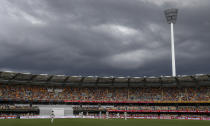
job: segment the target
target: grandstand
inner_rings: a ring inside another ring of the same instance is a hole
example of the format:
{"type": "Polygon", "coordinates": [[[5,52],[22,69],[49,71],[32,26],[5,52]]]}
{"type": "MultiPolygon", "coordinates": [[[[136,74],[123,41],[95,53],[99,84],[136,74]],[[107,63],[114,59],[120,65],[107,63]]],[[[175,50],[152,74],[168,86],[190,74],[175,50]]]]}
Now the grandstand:
{"type": "Polygon", "coordinates": [[[76,76],[52,75],[42,74],[38,75],[26,73],[4,72],[0,72],[0,118],[8,118],[49,117],[51,110],[55,111],[56,117],[76,117],[107,118],[133,118],[144,118],[189,119],[209,120],[210,116],[210,75],[179,76],[175,77],[164,76],[158,77],[94,77],[90,76],[86,77],[76,76]]]}

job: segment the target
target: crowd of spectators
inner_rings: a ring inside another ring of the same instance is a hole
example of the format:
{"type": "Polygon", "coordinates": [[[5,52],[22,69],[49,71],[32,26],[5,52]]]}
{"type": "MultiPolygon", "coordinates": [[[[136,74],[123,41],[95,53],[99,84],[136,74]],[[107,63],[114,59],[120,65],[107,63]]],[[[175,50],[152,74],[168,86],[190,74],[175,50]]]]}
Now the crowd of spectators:
{"type": "Polygon", "coordinates": [[[107,109],[100,107],[73,107],[73,110],[76,111],[105,111],[107,109]]]}
{"type": "Polygon", "coordinates": [[[11,117],[16,117],[14,118],[18,117],[17,118],[21,116],[31,116],[39,114],[39,110],[38,106],[22,105],[6,104],[0,104],[0,119],[2,116],[2,118],[6,117],[4,118],[11,117]]]}
{"type": "Polygon", "coordinates": [[[108,108],[108,110],[173,110],[188,111],[210,111],[210,106],[120,106],[116,107],[108,108]]]}
{"type": "Polygon", "coordinates": [[[33,113],[0,113],[0,117],[11,117],[24,116],[37,116],[39,114],[33,113]]]}
{"type": "Polygon", "coordinates": [[[36,106],[22,105],[14,105],[4,104],[0,104],[0,111],[5,110],[30,110],[28,111],[33,110],[37,110],[40,109],[36,106]]]}
{"type": "MultiPolygon", "coordinates": [[[[126,116],[125,113],[109,113],[108,116],[108,118],[125,118],[125,116],[130,118],[147,117],[152,117],[150,118],[154,117],[159,118],[157,117],[161,118],[159,117],[165,117],[166,120],[167,118],[168,116],[168,119],[176,119],[177,117],[184,118],[209,118],[209,116],[207,115],[189,114],[191,115],[187,114],[150,114],[134,113],[126,113],[126,116]]],[[[96,118],[107,118],[107,114],[106,113],[102,113],[101,115],[98,113],[88,113],[89,114],[85,113],[83,114],[86,116],[93,116],[96,118]]],[[[78,113],[77,117],[79,115],[78,113]]]]}
{"type": "Polygon", "coordinates": [[[162,87],[148,87],[126,88],[113,88],[87,87],[89,88],[81,87],[82,88],[76,87],[70,87],[66,86],[62,87],[36,86],[32,86],[14,85],[13,86],[7,85],[0,85],[0,100],[2,99],[6,99],[10,100],[14,99],[25,100],[69,100],[92,101],[210,101],[210,87],[198,87],[190,88],[192,87],[186,88],[188,87],[182,88],[162,87]]]}
{"type": "Polygon", "coordinates": [[[210,111],[210,106],[125,106],[109,107],[82,107],[76,106],[72,108],[74,109],[72,110],[78,111],[76,110],[83,111],[101,111],[118,110],[171,110],[188,111],[210,111]]]}

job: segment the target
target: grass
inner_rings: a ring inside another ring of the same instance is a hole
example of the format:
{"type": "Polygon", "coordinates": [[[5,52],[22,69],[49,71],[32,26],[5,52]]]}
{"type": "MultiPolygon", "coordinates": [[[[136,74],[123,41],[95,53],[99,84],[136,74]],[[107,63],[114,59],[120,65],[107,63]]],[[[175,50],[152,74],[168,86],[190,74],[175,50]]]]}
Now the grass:
{"type": "Polygon", "coordinates": [[[145,119],[147,120],[141,119],[130,119],[126,120],[120,119],[110,119],[106,120],[100,119],[55,119],[53,124],[50,123],[50,119],[7,119],[3,120],[0,120],[0,126],[210,126],[210,121],[191,120],[159,120],[145,119]]]}

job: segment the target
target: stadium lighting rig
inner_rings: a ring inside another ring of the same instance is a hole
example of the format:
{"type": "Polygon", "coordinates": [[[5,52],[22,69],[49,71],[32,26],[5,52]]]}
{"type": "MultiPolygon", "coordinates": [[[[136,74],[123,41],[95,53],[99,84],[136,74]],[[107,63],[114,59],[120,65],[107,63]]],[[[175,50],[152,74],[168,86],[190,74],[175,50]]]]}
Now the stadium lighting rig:
{"type": "Polygon", "coordinates": [[[178,9],[177,9],[171,8],[173,9],[168,9],[164,11],[166,18],[166,19],[168,23],[169,25],[170,23],[171,29],[171,47],[172,61],[172,76],[176,76],[176,70],[175,59],[175,55],[174,40],[174,25],[176,22],[177,17],[178,9]]]}

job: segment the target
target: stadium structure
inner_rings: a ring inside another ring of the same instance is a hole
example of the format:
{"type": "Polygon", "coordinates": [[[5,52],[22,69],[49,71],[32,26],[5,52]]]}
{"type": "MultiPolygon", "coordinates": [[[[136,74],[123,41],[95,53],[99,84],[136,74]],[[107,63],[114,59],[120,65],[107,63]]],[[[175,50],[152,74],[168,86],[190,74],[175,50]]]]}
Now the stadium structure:
{"type": "Polygon", "coordinates": [[[145,77],[103,77],[89,76],[85,77],[81,76],[52,75],[44,74],[39,74],[21,73],[2,71],[0,74],[0,118],[48,118],[52,110],[55,112],[55,117],[58,118],[131,118],[158,119],[187,119],[206,120],[210,120],[210,75],[206,74],[177,76],[145,77]]]}

